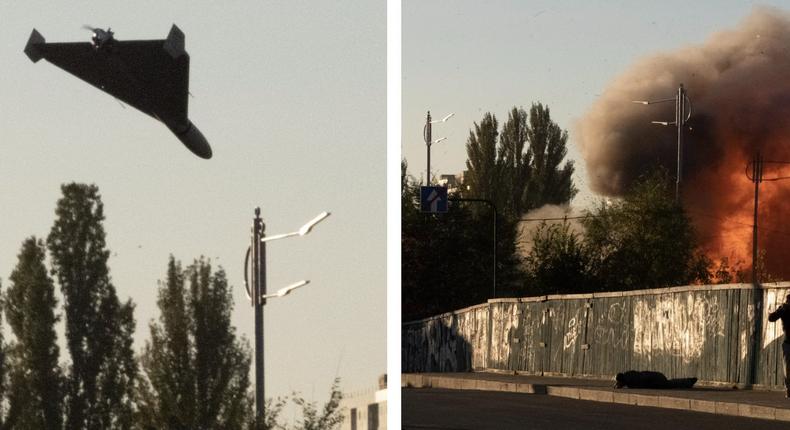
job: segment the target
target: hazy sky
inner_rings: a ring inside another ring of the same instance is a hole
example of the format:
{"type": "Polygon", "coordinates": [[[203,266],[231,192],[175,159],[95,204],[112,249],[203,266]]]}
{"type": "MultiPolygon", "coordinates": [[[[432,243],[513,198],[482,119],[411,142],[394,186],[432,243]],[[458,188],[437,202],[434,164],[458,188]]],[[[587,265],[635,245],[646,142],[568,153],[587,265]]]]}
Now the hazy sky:
{"type": "Polygon", "coordinates": [[[459,173],[465,169],[465,145],[469,132],[487,111],[494,113],[502,126],[513,105],[528,109],[537,100],[550,107],[553,120],[569,132],[569,158],[575,160],[576,170],[574,181],[581,191],[573,203],[582,206],[589,204],[593,199],[586,186],[584,163],[574,141],[575,122],[580,119],[609,83],[635,61],[647,55],[704,42],[711,33],[733,27],[749,14],[755,5],[773,5],[790,9],[790,1],[753,2],[732,0],[695,2],[675,1],[500,1],[448,0],[425,2],[412,1],[403,3],[402,81],[403,85],[402,151],[409,164],[409,172],[418,179],[426,175],[426,149],[422,134],[427,109],[436,120],[451,112],[457,114],[446,123],[433,126],[433,139],[445,136],[447,140],[432,146],[431,167],[433,174],[459,173]]]}
{"type": "MultiPolygon", "coordinates": [[[[112,278],[121,300],[131,297],[137,305],[135,347],[139,352],[149,335],[148,322],[159,315],[156,305],[157,280],[163,278],[170,253],[186,264],[202,254],[224,267],[233,286],[236,305],[232,322],[251,341],[254,315],[243,290],[243,262],[255,206],[261,206],[268,235],[293,231],[322,211],[333,213],[307,237],[274,242],[267,245],[269,291],[304,278],[313,283],[285,298],[270,301],[265,310],[266,396],[286,395],[297,389],[308,399],[326,400],[334,376],[341,376],[344,390],[357,390],[375,385],[377,376],[386,370],[385,244],[386,52],[386,11],[384,2],[357,1],[119,2],[20,2],[0,0],[0,54],[3,76],[0,83],[0,275],[6,288],[22,242],[28,235],[47,237],[62,183],[74,181],[98,184],[105,206],[107,243],[112,252],[109,262],[112,278]],[[211,144],[215,157],[205,161],[191,154],[165,126],[47,62],[32,63],[22,51],[34,26],[48,41],[88,41],[91,34],[80,26],[112,27],[117,39],[164,39],[174,22],[186,34],[186,48],[191,58],[189,116],[211,144]]],[[[61,361],[68,355],[61,346],[61,361]]]]}

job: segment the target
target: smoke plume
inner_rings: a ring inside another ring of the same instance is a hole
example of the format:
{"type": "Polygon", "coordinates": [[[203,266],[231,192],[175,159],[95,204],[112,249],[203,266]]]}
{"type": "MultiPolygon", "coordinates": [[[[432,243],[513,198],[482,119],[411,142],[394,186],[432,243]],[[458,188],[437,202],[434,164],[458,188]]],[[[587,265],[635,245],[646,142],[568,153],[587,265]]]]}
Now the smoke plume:
{"type": "Polygon", "coordinates": [[[767,272],[790,279],[790,225],[784,226],[790,219],[790,181],[770,180],[790,176],[790,166],[771,161],[790,161],[790,14],[773,8],[757,8],[737,28],[712,35],[705,43],[644,58],[614,80],[577,125],[577,139],[586,162],[589,183],[593,191],[606,196],[621,196],[640,174],[660,164],[675,173],[677,150],[677,128],[651,124],[651,121],[674,121],[675,106],[672,102],[646,106],[631,103],[632,100],[660,100],[674,97],[680,84],[684,85],[693,107],[685,134],[681,191],[683,205],[693,220],[704,250],[715,261],[727,256],[731,265],[739,262],[746,267],[751,267],[754,184],[745,173],[751,174],[751,162],[758,150],[765,159],[764,178],[759,191],[759,248],[764,250],[767,272]]]}
{"type": "Polygon", "coordinates": [[[533,236],[544,221],[547,225],[568,223],[571,232],[583,236],[584,230],[580,221],[580,217],[585,215],[582,210],[566,205],[554,205],[548,204],[530,211],[522,215],[522,220],[517,227],[517,236],[516,240],[518,253],[523,258],[529,255],[533,246],[533,236]]]}

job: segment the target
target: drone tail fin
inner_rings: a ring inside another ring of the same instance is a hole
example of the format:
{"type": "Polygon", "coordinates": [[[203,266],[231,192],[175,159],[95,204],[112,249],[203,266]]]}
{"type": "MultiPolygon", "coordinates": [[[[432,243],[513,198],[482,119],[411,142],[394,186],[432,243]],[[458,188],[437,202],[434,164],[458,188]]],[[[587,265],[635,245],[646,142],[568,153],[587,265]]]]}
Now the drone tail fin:
{"type": "Polygon", "coordinates": [[[34,28],[25,47],[24,52],[34,63],[39,61],[44,56],[39,46],[45,43],[45,38],[36,30],[34,28]]]}
{"type": "Polygon", "coordinates": [[[174,24],[173,24],[167,38],[164,43],[163,47],[165,51],[169,53],[173,58],[178,58],[183,55],[186,54],[185,49],[185,37],[183,32],[174,24]]]}

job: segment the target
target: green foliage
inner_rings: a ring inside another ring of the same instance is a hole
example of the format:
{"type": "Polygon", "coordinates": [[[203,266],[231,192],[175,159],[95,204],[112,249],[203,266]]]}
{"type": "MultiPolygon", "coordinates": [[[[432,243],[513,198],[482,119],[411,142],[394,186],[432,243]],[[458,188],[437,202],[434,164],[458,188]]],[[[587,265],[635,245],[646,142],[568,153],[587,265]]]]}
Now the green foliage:
{"type": "MultiPolygon", "coordinates": [[[[286,426],[280,422],[280,417],[283,409],[288,402],[288,398],[279,398],[275,399],[266,399],[264,403],[264,418],[260,421],[256,421],[254,411],[250,411],[247,421],[247,428],[250,430],[287,430],[286,426]]],[[[248,396],[248,404],[253,405],[255,404],[253,392],[250,392],[248,396]]]]}
{"type": "Polygon", "coordinates": [[[139,392],[140,401],[138,418],[144,428],[171,429],[217,428],[230,429],[241,429],[248,423],[251,403],[247,393],[249,385],[250,349],[245,340],[236,338],[235,329],[230,323],[233,301],[224,270],[220,269],[213,273],[210,263],[201,258],[183,271],[179,262],[171,256],[168,265],[166,282],[160,283],[158,303],[161,314],[158,322],[150,323],[151,339],[146,345],[141,360],[145,377],[139,392]]]}
{"type": "Polygon", "coordinates": [[[402,166],[402,238],[402,288],[403,320],[411,320],[479,303],[492,295],[493,286],[493,223],[490,212],[477,218],[472,212],[473,205],[453,201],[449,213],[437,215],[421,213],[419,207],[419,186],[405,172],[405,162],[402,166]]]}
{"type": "MultiPolygon", "coordinates": [[[[572,180],[574,169],[572,161],[567,161],[561,168],[560,166],[567,153],[567,146],[568,133],[551,120],[549,108],[540,103],[532,104],[529,114],[529,127],[527,131],[527,136],[531,158],[529,182],[524,197],[525,205],[528,209],[541,207],[546,204],[562,204],[570,202],[577,192],[572,180]]],[[[522,109],[521,116],[525,115],[522,109]]]]}
{"type": "Polygon", "coordinates": [[[490,113],[485,113],[479,125],[475,123],[467,141],[467,171],[464,178],[464,195],[492,200],[500,211],[508,218],[513,219],[532,209],[548,204],[566,204],[578,193],[571,179],[574,169],[572,160],[561,165],[567,153],[568,134],[551,120],[549,108],[538,103],[532,105],[528,114],[524,109],[512,107],[499,135],[497,130],[498,120],[490,113]]]}
{"type": "Polygon", "coordinates": [[[330,398],[319,411],[316,402],[309,402],[295,393],[293,402],[302,408],[302,419],[296,423],[295,430],[330,430],[338,428],[344,419],[343,415],[343,411],[340,407],[340,403],[343,397],[339,387],[340,379],[336,378],[331,388],[330,398]]]}
{"type": "Polygon", "coordinates": [[[524,110],[513,107],[509,113],[508,120],[504,123],[500,137],[499,160],[502,171],[502,182],[500,186],[507,191],[506,195],[510,197],[505,201],[500,203],[502,210],[513,216],[517,216],[523,213],[528,209],[529,201],[528,187],[532,179],[533,171],[532,167],[533,161],[533,154],[531,150],[524,151],[530,130],[527,121],[527,115],[524,110]]]}
{"type": "Polygon", "coordinates": [[[474,124],[474,132],[470,130],[466,146],[468,158],[466,162],[467,170],[464,177],[464,187],[470,196],[491,200],[499,207],[504,207],[503,202],[510,190],[506,190],[501,182],[502,158],[497,156],[498,122],[495,116],[487,112],[479,123],[474,124]]]}
{"type": "Polygon", "coordinates": [[[653,288],[709,282],[710,278],[708,271],[711,262],[699,252],[690,220],[683,210],[674,200],[669,178],[664,170],[643,177],[637,182],[622,200],[609,203],[602,201],[583,222],[586,229],[586,244],[592,256],[597,285],[607,290],[623,290],[653,288]]]}
{"type": "Polygon", "coordinates": [[[32,237],[24,241],[18,259],[18,263],[10,277],[12,283],[7,292],[5,301],[6,317],[17,341],[10,348],[11,367],[10,372],[9,400],[11,415],[16,418],[12,427],[20,429],[62,429],[62,377],[58,363],[59,351],[54,325],[59,319],[55,314],[56,300],[54,296],[54,285],[48,274],[44,264],[45,256],[44,243],[32,237]]]}
{"type": "Polygon", "coordinates": [[[590,288],[591,281],[594,277],[591,266],[592,256],[586,247],[582,236],[572,231],[568,222],[564,222],[560,224],[548,224],[544,222],[538,227],[532,238],[532,247],[525,260],[527,271],[526,282],[527,290],[523,293],[531,295],[548,294],[576,293],[590,288]]]}
{"type": "Polygon", "coordinates": [[[531,249],[525,261],[527,274],[524,295],[626,290],[654,288],[710,282],[712,277],[727,281],[731,280],[730,269],[725,259],[716,273],[711,273],[712,262],[698,250],[693,227],[689,218],[673,198],[671,182],[666,172],[659,170],[640,178],[622,200],[612,202],[602,201],[583,220],[584,233],[574,233],[567,222],[552,225],[542,224],[533,235],[531,249]]]}
{"type": "Polygon", "coordinates": [[[72,183],[61,186],[63,196],[57,203],[55,222],[47,239],[53,268],[64,297],[67,347],[71,356],[71,364],[66,381],[66,429],[129,428],[132,413],[133,389],[137,368],[131,349],[134,326],[133,307],[130,301],[121,306],[111,282],[107,262],[109,255],[105,242],[103,206],[97,186],[72,183]]]}

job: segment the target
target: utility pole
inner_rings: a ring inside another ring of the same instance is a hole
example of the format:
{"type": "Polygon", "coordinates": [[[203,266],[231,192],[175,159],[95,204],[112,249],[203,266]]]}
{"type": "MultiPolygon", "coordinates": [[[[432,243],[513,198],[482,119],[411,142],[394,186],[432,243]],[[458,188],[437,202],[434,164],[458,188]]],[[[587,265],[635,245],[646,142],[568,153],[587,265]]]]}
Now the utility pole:
{"type": "Polygon", "coordinates": [[[426,186],[430,186],[431,179],[430,166],[430,153],[431,145],[446,140],[446,137],[443,137],[436,140],[432,140],[432,123],[441,123],[445,122],[453,116],[454,116],[454,113],[450,113],[440,120],[432,121],[430,111],[427,111],[426,123],[423,130],[424,140],[426,144],[427,152],[426,186]]]}
{"type": "Polygon", "coordinates": [[[763,179],[763,160],[759,150],[755,155],[752,166],[752,180],[755,184],[754,203],[752,263],[752,302],[754,319],[753,324],[753,331],[751,335],[752,340],[749,375],[749,381],[752,385],[756,383],[757,379],[757,355],[760,350],[762,333],[762,316],[763,296],[762,291],[759,287],[758,258],[758,213],[759,191],[759,184],[763,179]]]}
{"type": "Polygon", "coordinates": [[[680,204],[680,185],[682,180],[683,144],[684,136],[683,132],[686,124],[691,115],[692,108],[691,101],[688,97],[682,83],[678,87],[676,97],[652,101],[640,100],[634,100],[633,103],[648,105],[674,101],[675,103],[675,120],[671,122],[663,121],[650,121],[654,124],[666,126],[673,125],[677,125],[677,158],[676,187],[675,200],[677,204],[680,204]],[[686,109],[686,103],[688,103],[688,109],[686,109]]]}
{"type": "Polygon", "coordinates": [[[755,285],[759,283],[758,275],[759,276],[757,267],[759,258],[758,251],[758,213],[759,191],[759,184],[763,179],[763,160],[761,155],[758,150],[752,164],[753,179],[751,180],[755,183],[754,200],[753,236],[752,263],[752,281],[755,285]]]}
{"type": "Polygon", "coordinates": [[[679,86],[676,98],[676,112],[677,134],[677,164],[676,187],[676,203],[680,204],[680,185],[682,181],[683,142],[684,135],[683,130],[685,124],[687,120],[685,112],[685,106],[686,96],[682,82],[679,86]]]}
{"type": "Polygon", "coordinates": [[[255,217],[253,221],[251,248],[253,265],[252,270],[252,301],[254,308],[255,330],[255,385],[256,423],[263,423],[265,399],[264,390],[264,309],[266,289],[266,243],[261,241],[265,234],[265,225],[260,217],[260,207],[255,207],[255,217]]]}
{"type": "Polygon", "coordinates": [[[424,139],[426,144],[427,152],[427,159],[426,182],[426,186],[430,186],[431,179],[430,176],[430,150],[432,142],[432,130],[431,115],[429,110],[427,113],[426,124],[424,130],[424,139]]]}
{"type": "Polygon", "coordinates": [[[264,420],[265,395],[264,372],[264,306],[269,298],[278,298],[289,294],[294,290],[308,284],[310,280],[303,280],[280,289],[275,294],[267,294],[266,267],[266,242],[296,236],[303,236],[311,232],[315,225],[331,214],[325,211],[309,221],[298,230],[293,232],[265,237],[265,225],[260,216],[260,207],[254,209],[255,216],[251,230],[251,242],[246,252],[244,263],[244,283],[246,292],[254,309],[255,331],[255,420],[257,428],[263,424],[264,420]],[[252,270],[249,272],[249,264],[252,259],[252,270]],[[248,273],[249,273],[252,281],[248,283],[248,273]]]}

